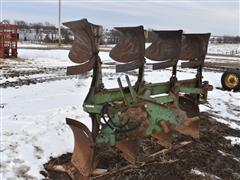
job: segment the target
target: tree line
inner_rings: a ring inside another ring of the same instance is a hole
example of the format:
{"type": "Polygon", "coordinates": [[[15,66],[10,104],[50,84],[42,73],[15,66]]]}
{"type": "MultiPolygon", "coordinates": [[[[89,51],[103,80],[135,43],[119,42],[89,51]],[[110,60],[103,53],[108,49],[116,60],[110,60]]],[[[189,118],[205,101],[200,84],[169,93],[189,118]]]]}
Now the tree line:
{"type": "MultiPolygon", "coordinates": [[[[20,40],[27,41],[41,41],[49,43],[54,43],[58,41],[58,28],[54,25],[48,22],[43,23],[41,22],[33,23],[29,23],[25,21],[21,20],[16,20],[12,23],[18,26],[19,32],[20,40]],[[34,36],[30,38],[29,35],[29,34],[34,33],[34,36]]],[[[61,38],[63,43],[71,43],[73,39],[71,39],[72,33],[68,28],[62,27],[61,28],[61,38]]],[[[9,22],[11,21],[7,20],[2,21],[5,23],[11,23],[9,22]]]]}
{"type": "MultiPolygon", "coordinates": [[[[25,21],[21,20],[15,20],[14,23],[18,26],[19,30],[19,32],[23,34],[21,37],[23,38],[22,40],[28,41],[31,39],[28,39],[28,35],[34,31],[35,34],[34,39],[36,41],[43,41],[49,43],[56,43],[58,40],[58,28],[54,25],[48,22],[43,23],[41,22],[33,23],[29,23],[25,21]]],[[[101,36],[100,34],[99,40],[100,44],[115,44],[119,41],[121,34],[117,31],[113,29],[102,29],[101,27],[101,36]]],[[[212,38],[210,38],[210,42],[213,43],[240,43],[240,36],[212,36],[212,38]]],[[[73,39],[73,35],[71,31],[67,28],[63,27],[61,27],[61,38],[63,43],[72,43],[73,39]]],[[[152,34],[153,29],[147,29],[149,30],[145,30],[145,34],[146,42],[152,42],[155,38],[153,32],[152,34]]],[[[8,20],[4,20],[5,23],[10,23],[10,21],[8,20]]]]}
{"type": "Polygon", "coordinates": [[[235,44],[240,43],[240,36],[228,36],[224,35],[226,36],[218,37],[214,38],[213,42],[218,43],[234,43],[235,44]]]}

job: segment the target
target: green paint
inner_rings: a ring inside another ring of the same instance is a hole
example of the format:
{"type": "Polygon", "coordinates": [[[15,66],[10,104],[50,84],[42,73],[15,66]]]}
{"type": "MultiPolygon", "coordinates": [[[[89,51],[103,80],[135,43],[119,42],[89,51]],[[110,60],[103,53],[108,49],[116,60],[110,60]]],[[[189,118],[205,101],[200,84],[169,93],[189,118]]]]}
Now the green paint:
{"type": "MultiPolygon", "coordinates": [[[[199,80],[196,78],[189,80],[184,80],[178,81],[174,84],[169,81],[160,83],[146,83],[143,76],[144,74],[144,67],[139,68],[139,72],[138,79],[135,85],[131,85],[130,80],[128,76],[126,76],[127,87],[123,87],[120,78],[118,78],[118,82],[119,88],[109,89],[105,89],[102,79],[101,62],[99,56],[96,61],[93,73],[93,78],[92,83],[87,96],[85,100],[83,105],[84,111],[89,113],[90,115],[94,115],[98,120],[98,122],[101,122],[101,111],[104,104],[107,103],[111,104],[109,111],[110,118],[112,119],[114,125],[118,126],[121,125],[120,115],[119,112],[127,109],[135,105],[144,105],[148,115],[149,124],[146,130],[146,135],[149,136],[153,133],[154,130],[158,132],[162,132],[161,121],[168,121],[172,123],[178,123],[180,120],[179,115],[173,110],[169,109],[168,104],[175,103],[175,98],[168,94],[171,92],[179,90],[182,93],[190,94],[197,98],[199,98],[198,94],[201,94],[202,92],[201,88],[198,88],[199,80]]],[[[127,138],[127,133],[116,132],[118,127],[116,128],[110,127],[106,124],[102,124],[100,129],[99,134],[96,138],[96,143],[104,143],[112,145],[115,145],[117,141],[123,138],[127,138]]],[[[128,128],[127,124],[124,128],[128,128]]]]}
{"type": "Polygon", "coordinates": [[[170,121],[172,123],[177,123],[177,122],[179,118],[177,114],[177,113],[166,108],[165,108],[153,103],[147,103],[145,106],[149,115],[149,125],[146,131],[146,135],[151,135],[153,130],[155,129],[157,132],[161,132],[160,121],[170,121]]]}
{"type": "Polygon", "coordinates": [[[188,94],[199,94],[203,91],[199,88],[194,88],[184,87],[180,87],[180,92],[182,92],[188,94]]]}

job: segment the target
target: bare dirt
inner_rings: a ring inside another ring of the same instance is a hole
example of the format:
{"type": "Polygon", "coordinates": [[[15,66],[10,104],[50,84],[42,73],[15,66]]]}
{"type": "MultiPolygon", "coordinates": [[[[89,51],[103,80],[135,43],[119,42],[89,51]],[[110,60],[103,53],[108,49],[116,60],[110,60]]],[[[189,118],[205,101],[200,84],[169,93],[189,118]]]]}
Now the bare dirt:
{"type": "MultiPolygon", "coordinates": [[[[104,168],[108,169],[110,173],[100,177],[93,177],[90,179],[115,179],[120,180],[125,179],[132,180],[139,179],[158,180],[165,179],[163,180],[194,179],[218,179],[235,180],[240,179],[240,145],[231,145],[230,141],[225,139],[224,136],[240,136],[240,131],[232,129],[225,125],[217,122],[206,113],[201,113],[200,130],[200,140],[195,140],[189,137],[183,135],[177,134],[174,141],[174,144],[178,144],[181,142],[190,140],[193,142],[180,148],[173,148],[168,150],[145,163],[144,163],[127,167],[128,162],[120,156],[119,152],[113,147],[100,147],[97,149],[98,157],[98,167],[104,168]],[[198,173],[199,171],[205,174],[198,173]]],[[[143,154],[150,154],[163,150],[161,146],[151,139],[143,139],[141,145],[141,150],[143,154]]],[[[58,173],[47,170],[40,173],[44,175],[44,179],[63,180],[68,180],[70,179],[68,175],[63,173],[58,173]]],[[[54,162],[56,164],[62,164],[70,161],[71,157],[71,153],[68,153],[56,158],[52,158],[43,166],[46,167],[50,163],[54,162]]]]}
{"type": "Polygon", "coordinates": [[[5,80],[1,82],[0,83],[0,88],[4,88],[13,87],[17,88],[22,86],[25,85],[29,85],[46,82],[61,80],[70,79],[78,77],[81,78],[81,77],[85,77],[87,75],[73,75],[67,76],[66,73],[66,67],[47,67],[32,65],[32,66],[28,64],[17,64],[11,67],[7,66],[0,66],[0,71],[1,69],[2,73],[0,76],[0,80],[5,80]]]}
{"type": "MultiPolygon", "coordinates": [[[[100,177],[93,177],[90,179],[116,179],[120,180],[125,179],[129,179],[133,180],[138,179],[146,179],[150,180],[159,179],[159,180],[164,179],[168,180],[175,179],[218,179],[235,180],[240,179],[240,145],[231,145],[230,141],[225,139],[224,136],[233,136],[240,137],[240,131],[232,129],[225,125],[217,122],[211,118],[212,115],[201,113],[200,130],[200,139],[196,140],[183,135],[177,134],[174,141],[174,145],[184,141],[193,141],[189,144],[180,148],[173,148],[161,153],[153,159],[145,163],[130,166],[126,166],[129,164],[125,159],[120,156],[120,152],[115,147],[98,147],[97,151],[98,167],[108,169],[110,173],[100,177]],[[204,172],[201,174],[198,172],[204,172]]],[[[37,67],[26,64],[26,68],[22,65],[16,65],[12,68],[3,64],[0,67],[2,74],[0,78],[1,79],[5,80],[0,83],[0,88],[17,87],[45,82],[70,78],[74,78],[74,76],[66,76],[66,67],[37,67]]],[[[163,150],[164,148],[151,139],[142,139],[140,146],[140,150],[142,155],[146,156],[163,150]]],[[[69,180],[70,178],[67,174],[44,170],[40,172],[43,175],[44,179],[61,180],[69,180]]],[[[61,164],[69,162],[71,158],[71,153],[68,153],[56,158],[52,158],[42,166],[47,167],[48,163],[61,164]]],[[[221,67],[218,63],[208,64],[209,69],[214,71],[218,70],[222,71],[221,67]]],[[[107,64],[111,66],[115,64],[107,64]]]]}

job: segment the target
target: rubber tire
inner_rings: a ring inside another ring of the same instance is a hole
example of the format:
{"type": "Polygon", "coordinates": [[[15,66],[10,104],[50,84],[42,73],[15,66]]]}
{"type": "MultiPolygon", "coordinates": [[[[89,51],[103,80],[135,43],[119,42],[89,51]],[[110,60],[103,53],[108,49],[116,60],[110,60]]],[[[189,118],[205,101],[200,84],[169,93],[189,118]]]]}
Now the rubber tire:
{"type": "Polygon", "coordinates": [[[240,70],[238,69],[230,69],[226,71],[225,71],[222,76],[221,79],[222,88],[225,90],[231,91],[233,90],[235,92],[240,90],[240,70]],[[238,80],[238,84],[233,88],[228,87],[225,83],[225,79],[229,74],[233,74],[237,76],[238,80]]]}

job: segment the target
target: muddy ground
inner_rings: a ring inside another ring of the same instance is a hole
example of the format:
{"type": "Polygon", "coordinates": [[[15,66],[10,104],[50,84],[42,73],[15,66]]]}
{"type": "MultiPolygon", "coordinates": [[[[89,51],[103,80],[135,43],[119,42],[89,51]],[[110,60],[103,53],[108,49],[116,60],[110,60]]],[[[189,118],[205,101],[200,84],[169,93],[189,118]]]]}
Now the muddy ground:
{"type": "MultiPolygon", "coordinates": [[[[92,179],[116,179],[120,180],[125,179],[133,180],[138,179],[158,180],[165,179],[163,180],[194,179],[218,179],[235,180],[240,179],[240,145],[231,145],[230,141],[225,139],[224,136],[240,136],[240,131],[232,129],[225,125],[217,122],[211,118],[211,115],[206,113],[201,113],[200,130],[200,140],[195,140],[183,135],[177,134],[175,136],[174,144],[177,144],[183,141],[187,141],[192,140],[192,142],[180,148],[174,148],[169,150],[164,153],[161,153],[153,159],[152,159],[147,163],[140,164],[135,166],[131,166],[120,171],[117,171],[128,164],[126,160],[121,157],[116,149],[112,147],[103,147],[98,149],[98,167],[105,168],[114,173],[103,176],[91,178],[92,179]]],[[[162,147],[150,139],[143,139],[141,145],[141,149],[145,155],[160,151],[164,147],[162,147]]],[[[43,179],[66,180],[70,179],[65,173],[57,173],[45,170],[40,173],[46,177],[43,179]]],[[[69,162],[71,158],[71,153],[67,153],[57,158],[53,158],[43,166],[47,167],[48,163],[63,164],[61,163],[69,162]]]]}
{"type": "MultiPolygon", "coordinates": [[[[146,179],[150,180],[154,179],[159,180],[164,179],[168,180],[175,179],[218,179],[235,180],[240,179],[240,145],[231,145],[230,141],[225,139],[224,136],[231,136],[240,137],[240,131],[232,129],[225,125],[215,121],[213,115],[205,113],[201,113],[200,130],[200,140],[195,140],[186,136],[178,134],[175,135],[174,144],[176,145],[184,141],[192,141],[191,143],[179,148],[174,148],[159,154],[158,156],[148,162],[132,166],[126,167],[129,163],[125,159],[120,156],[120,152],[115,147],[98,147],[97,154],[98,152],[98,167],[107,169],[112,173],[99,177],[93,177],[90,179],[115,179],[122,180],[129,179],[133,180],[138,179],[146,179]]],[[[13,87],[18,88],[22,86],[71,78],[75,78],[77,76],[66,76],[66,67],[59,66],[51,67],[46,67],[36,64],[30,65],[26,62],[21,63],[11,64],[11,66],[1,66],[2,74],[0,78],[1,81],[0,88],[4,88],[13,87]]],[[[163,150],[164,148],[151,139],[143,139],[140,144],[140,150],[142,155],[152,154],[163,150]]],[[[63,173],[57,173],[45,170],[40,172],[43,176],[43,179],[62,180],[66,180],[70,179],[68,175],[63,173]]],[[[50,163],[61,164],[69,162],[71,158],[71,154],[70,152],[57,158],[52,158],[42,166],[46,167],[50,163]]],[[[222,66],[216,63],[212,64],[210,62],[207,66],[210,71],[216,71],[215,67],[217,66],[219,71],[223,71],[222,66]]],[[[82,78],[90,77],[90,74],[85,74],[82,78]]],[[[107,68],[115,64],[108,64],[107,68]]]]}

